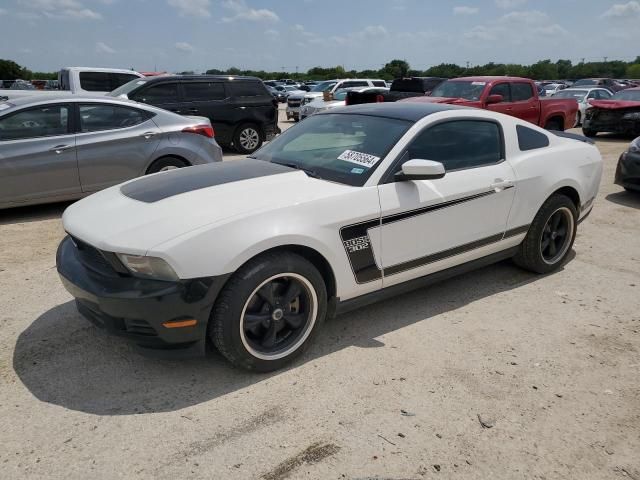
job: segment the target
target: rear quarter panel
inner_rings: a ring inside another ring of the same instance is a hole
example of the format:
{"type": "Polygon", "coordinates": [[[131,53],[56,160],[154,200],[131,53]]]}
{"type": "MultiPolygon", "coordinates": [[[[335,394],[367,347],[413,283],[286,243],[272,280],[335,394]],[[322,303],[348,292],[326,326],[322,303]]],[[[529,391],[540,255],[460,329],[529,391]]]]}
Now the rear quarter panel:
{"type": "MultiPolygon", "coordinates": [[[[519,148],[514,124],[505,128],[507,139],[507,148],[508,160],[514,171],[516,179],[516,195],[510,216],[508,229],[530,224],[543,203],[556,191],[564,187],[572,187],[577,191],[580,199],[580,205],[584,206],[597,195],[602,173],[602,157],[595,146],[580,141],[558,137],[538,128],[538,131],[543,132],[550,138],[550,145],[544,148],[523,152],[519,148]]],[[[529,128],[535,128],[528,124],[521,124],[529,128]]]]}
{"type": "Polygon", "coordinates": [[[576,100],[572,99],[555,99],[553,97],[546,99],[540,99],[540,121],[539,126],[544,127],[551,118],[562,118],[564,123],[564,129],[568,129],[573,128],[578,110],[578,104],[576,100]]]}

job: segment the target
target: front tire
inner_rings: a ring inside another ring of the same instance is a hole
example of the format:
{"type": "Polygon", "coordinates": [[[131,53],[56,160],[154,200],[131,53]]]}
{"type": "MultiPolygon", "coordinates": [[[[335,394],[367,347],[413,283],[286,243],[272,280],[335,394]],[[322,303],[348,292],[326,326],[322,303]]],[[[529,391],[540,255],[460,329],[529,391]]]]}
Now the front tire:
{"type": "Polygon", "coordinates": [[[554,194],[544,203],[536,215],[520,248],[514,259],[515,263],[522,268],[541,274],[550,273],[559,269],[564,263],[573,245],[576,233],[578,216],[576,208],[571,199],[561,194],[554,194]]]}
{"type": "Polygon", "coordinates": [[[582,127],[584,128],[582,130],[584,135],[589,138],[593,138],[597,136],[598,135],[598,131],[582,127]]]}
{"type": "Polygon", "coordinates": [[[233,141],[234,147],[240,154],[249,154],[254,152],[262,146],[263,140],[259,128],[252,124],[244,124],[239,127],[236,132],[233,141]]]}
{"type": "Polygon", "coordinates": [[[224,288],[215,304],[210,321],[209,335],[217,349],[235,366],[252,371],[267,372],[279,369],[289,363],[303,352],[325,319],[327,308],[327,292],[322,276],[312,264],[302,257],[293,253],[283,252],[262,255],[250,261],[235,273],[224,288]]]}

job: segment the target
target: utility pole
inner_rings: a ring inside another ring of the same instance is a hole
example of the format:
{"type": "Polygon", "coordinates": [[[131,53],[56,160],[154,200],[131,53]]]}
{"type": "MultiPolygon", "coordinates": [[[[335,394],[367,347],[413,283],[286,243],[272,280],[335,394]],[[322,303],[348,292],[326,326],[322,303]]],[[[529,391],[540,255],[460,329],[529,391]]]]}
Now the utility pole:
{"type": "Polygon", "coordinates": [[[467,60],[466,63],[466,69],[468,70],[470,67],[470,61],[467,60]]]}
{"type": "Polygon", "coordinates": [[[608,58],[606,55],[604,58],[604,63],[607,63],[608,58]]]}

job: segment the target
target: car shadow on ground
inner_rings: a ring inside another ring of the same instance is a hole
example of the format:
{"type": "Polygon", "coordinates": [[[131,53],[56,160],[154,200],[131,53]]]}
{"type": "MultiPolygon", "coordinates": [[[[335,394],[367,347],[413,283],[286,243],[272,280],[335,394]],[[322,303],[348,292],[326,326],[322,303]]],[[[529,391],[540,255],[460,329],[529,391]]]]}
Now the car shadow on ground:
{"type": "Polygon", "coordinates": [[[34,222],[52,219],[61,217],[65,209],[74,202],[69,201],[65,202],[19,207],[4,210],[0,210],[0,225],[8,225],[12,224],[34,222]]]}
{"type": "Polygon", "coordinates": [[[637,209],[640,209],[640,192],[635,192],[622,191],[613,193],[606,196],[605,199],[613,203],[620,205],[637,209]]]}
{"type": "MultiPolygon", "coordinates": [[[[73,302],[67,302],[46,312],[34,321],[18,338],[12,365],[24,385],[39,400],[73,410],[99,415],[125,415],[173,411],[202,403],[264,381],[283,371],[260,375],[232,368],[219,353],[211,352],[205,358],[173,361],[155,359],[141,355],[135,347],[96,328],[79,315],[73,302]]],[[[446,312],[463,308],[472,302],[505,292],[544,278],[524,271],[507,261],[346,314],[326,322],[311,348],[287,370],[295,369],[306,363],[349,347],[374,348],[383,346],[378,337],[446,312]]]]}

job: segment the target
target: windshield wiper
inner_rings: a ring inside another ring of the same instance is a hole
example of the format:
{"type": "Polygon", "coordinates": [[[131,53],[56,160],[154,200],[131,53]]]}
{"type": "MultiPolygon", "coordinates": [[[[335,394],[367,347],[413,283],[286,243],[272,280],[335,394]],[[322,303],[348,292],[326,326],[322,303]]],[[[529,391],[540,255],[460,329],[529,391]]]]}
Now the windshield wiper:
{"type": "Polygon", "coordinates": [[[309,177],[318,179],[322,179],[322,177],[315,171],[311,169],[307,169],[300,166],[294,163],[280,162],[271,162],[281,165],[305,172],[309,177]]]}

